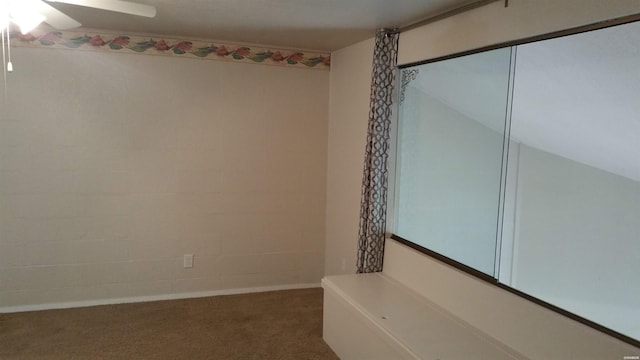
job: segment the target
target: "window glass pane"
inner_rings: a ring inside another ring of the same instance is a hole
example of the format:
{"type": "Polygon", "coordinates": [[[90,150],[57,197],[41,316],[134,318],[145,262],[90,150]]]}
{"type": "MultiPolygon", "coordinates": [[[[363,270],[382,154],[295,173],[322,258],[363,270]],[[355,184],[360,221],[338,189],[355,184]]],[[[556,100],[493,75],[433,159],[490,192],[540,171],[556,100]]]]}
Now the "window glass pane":
{"type": "Polygon", "coordinates": [[[509,83],[511,52],[506,48],[413,67],[401,70],[402,85],[400,98],[398,140],[396,173],[395,234],[487,274],[494,275],[499,201],[505,123],[509,83]]]}
{"type": "Polygon", "coordinates": [[[629,24],[518,46],[511,131],[509,166],[514,168],[514,176],[507,179],[508,185],[517,191],[506,199],[514,204],[513,260],[510,281],[500,280],[529,294],[640,340],[640,46],[640,22],[629,24]]]}

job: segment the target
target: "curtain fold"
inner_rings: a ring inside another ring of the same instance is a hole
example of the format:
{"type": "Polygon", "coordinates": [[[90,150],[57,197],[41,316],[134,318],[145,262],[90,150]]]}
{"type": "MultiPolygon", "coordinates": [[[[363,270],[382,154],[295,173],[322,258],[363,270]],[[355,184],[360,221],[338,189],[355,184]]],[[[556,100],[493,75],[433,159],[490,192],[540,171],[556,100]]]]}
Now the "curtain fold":
{"type": "Polygon", "coordinates": [[[388,181],[388,162],[390,143],[390,133],[393,99],[393,92],[397,61],[398,39],[399,33],[386,29],[382,29],[377,32],[373,57],[373,65],[367,138],[363,175],[358,243],[357,273],[368,273],[382,271],[384,251],[388,181]]]}

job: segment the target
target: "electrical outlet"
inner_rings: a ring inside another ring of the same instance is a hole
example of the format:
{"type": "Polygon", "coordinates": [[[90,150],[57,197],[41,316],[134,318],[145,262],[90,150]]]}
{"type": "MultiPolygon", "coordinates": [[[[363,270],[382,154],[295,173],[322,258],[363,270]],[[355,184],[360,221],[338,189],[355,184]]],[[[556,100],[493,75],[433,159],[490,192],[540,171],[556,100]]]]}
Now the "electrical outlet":
{"type": "Polygon", "coordinates": [[[186,268],[192,268],[193,266],[193,259],[194,255],[192,254],[185,254],[183,258],[183,267],[186,268]]]}
{"type": "Polygon", "coordinates": [[[346,260],[347,259],[343,258],[341,260],[341,270],[342,272],[346,272],[346,260]]]}

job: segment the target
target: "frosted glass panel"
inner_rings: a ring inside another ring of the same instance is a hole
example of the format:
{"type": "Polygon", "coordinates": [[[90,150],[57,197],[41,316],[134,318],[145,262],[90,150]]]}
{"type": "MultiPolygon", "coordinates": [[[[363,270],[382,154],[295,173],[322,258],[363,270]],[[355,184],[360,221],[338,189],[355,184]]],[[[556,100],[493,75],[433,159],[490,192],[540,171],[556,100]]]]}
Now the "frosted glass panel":
{"type": "Polygon", "coordinates": [[[496,242],[504,134],[509,82],[511,49],[491,51],[413,67],[401,70],[402,85],[399,111],[398,158],[396,170],[396,216],[394,233],[421,246],[493,276],[496,257],[496,242]]]}

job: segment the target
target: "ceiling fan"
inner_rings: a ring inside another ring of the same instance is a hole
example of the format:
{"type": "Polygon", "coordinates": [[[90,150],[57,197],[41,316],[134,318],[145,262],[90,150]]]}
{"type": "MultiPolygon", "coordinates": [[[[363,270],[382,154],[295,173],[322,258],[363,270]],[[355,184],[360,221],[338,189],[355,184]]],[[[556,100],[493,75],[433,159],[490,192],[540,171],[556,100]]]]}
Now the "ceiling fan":
{"type": "Polygon", "coordinates": [[[0,34],[2,49],[3,72],[6,86],[6,72],[13,72],[13,66],[11,62],[10,29],[12,23],[18,26],[22,34],[27,34],[44,21],[53,27],[59,30],[69,29],[81,26],[79,22],[48,4],[56,2],[94,8],[147,17],[155,17],[157,9],[153,6],[122,0],[0,0],[0,34]]]}
{"type": "Polygon", "coordinates": [[[6,72],[13,72],[13,66],[11,62],[10,29],[12,23],[18,26],[22,34],[27,34],[44,21],[58,30],[63,30],[82,26],[79,22],[48,4],[56,2],[82,6],[147,17],[155,17],[157,9],[153,6],[122,0],[0,0],[0,36],[2,48],[2,54],[3,70],[6,89],[6,72]]]}
{"type": "Polygon", "coordinates": [[[156,14],[156,9],[154,6],[127,1],[119,0],[0,0],[0,18],[4,15],[5,19],[0,19],[0,21],[13,22],[19,26],[22,33],[27,33],[44,21],[53,27],[59,30],[63,30],[82,26],[79,22],[48,4],[57,2],[118,12],[133,15],[148,17],[153,18],[156,14]]]}

